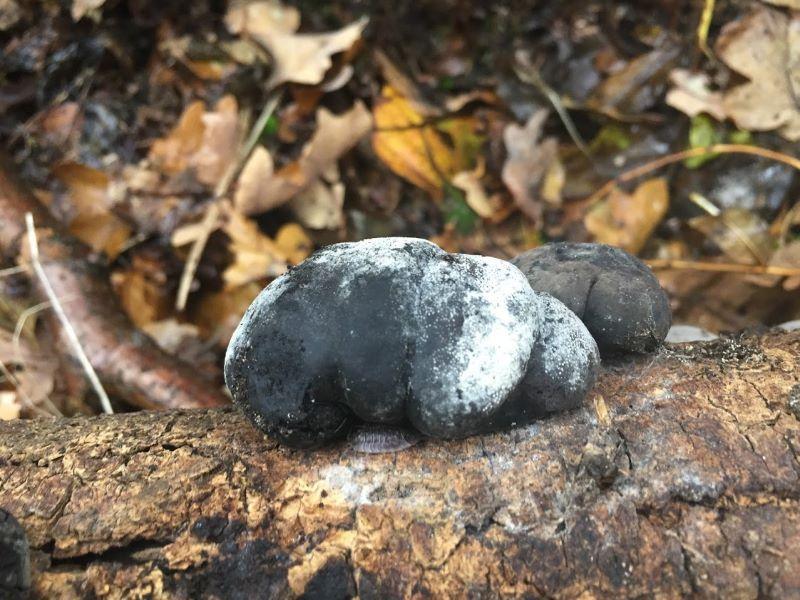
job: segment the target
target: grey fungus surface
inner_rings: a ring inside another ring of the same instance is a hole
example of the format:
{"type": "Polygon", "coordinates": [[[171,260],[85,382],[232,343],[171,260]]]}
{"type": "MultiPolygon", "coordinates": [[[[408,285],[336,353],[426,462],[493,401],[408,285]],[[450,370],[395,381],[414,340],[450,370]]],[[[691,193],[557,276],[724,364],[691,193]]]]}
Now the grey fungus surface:
{"type": "Polygon", "coordinates": [[[621,249],[601,244],[577,243],[555,243],[542,246],[521,254],[510,261],[523,272],[534,290],[550,294],[561,301],[580,318],[594,337],[603,355],[623,353],[644,353],[653,351],[664,341],[671,324],[671,315],[667,296],[650,269],[640,260],[621,249]]]}
{"type": "Polygon", "coordinates": [[[596,345],[580,321],[556,300],[532,290],[522,273],[509,263],[493,258],[447,253],[428,241],[411,238],[379,238],[328,246],[270,284],[251,305],[231,340],[225,360],[225,378],[234,400],[258,426],[293,447],[314,447],[344,436],[359,422],[412,428],[425,437],[456,438],[524,422],[551,412],[579,406],[594,381],[598,362],[596,345]]]}

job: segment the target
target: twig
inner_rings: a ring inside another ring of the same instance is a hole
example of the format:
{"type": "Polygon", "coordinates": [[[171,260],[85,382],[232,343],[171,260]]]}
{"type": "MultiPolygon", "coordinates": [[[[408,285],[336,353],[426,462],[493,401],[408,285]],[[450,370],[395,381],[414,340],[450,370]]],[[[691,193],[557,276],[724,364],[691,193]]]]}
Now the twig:
{"type": "Polygon", "coordinates": [[[651,268],[656,269],[694,270],[698,271],[739,273],[763,275],[770,275],[784,277],[800,276],[800,268],[785,267],[770,265],[752,265],[728,263],[722,263],[666,259],[651,259],[645,261],[651,268]]]}
{"type": "Polygon", "coordinates": [[[800,171],[800,160],[787,154],[755,146],[743,144],[717,144],[702,148],[694,148],[670,154],[631,169],[608,181],[586,199],[587,206],[591,206],[603,198],[619,183],[624,183],[650,173],[663,167],[689,158],[711,154],[724,154],[739,153],[759,156],[781,162],[800,171]]]}
{"type": "Polygon", "coordinates": [[[278,91],[269,98],[261,113],[251,129],[250,133],[237,155],[216,186],[212,201],[208,206],[201,224],[202,228],[200,234],[194,241],[188,255],[180,281],[175,304],[176,310],[180,312],[185,309],[194,276],[211,232],[215,229],[220,213],[219,201],[228,194],[230,186],[240,173],[255,147],[269,119],[275,111],[282,93],[278,91]]]}
{"type": "Polygon", "coordinates": [[[713,18],[715,4],[715,0],[705,0],[703,9],[697,30],[698,46],[708,58],[716,62],[716,60],[707,43],[708,34],[713,18]]]}
{"type": "Polygon", "coordinates": [[[66,334],[68,339],[99,399],[103,410],[107,414],[113,414],[113,410],[109,399],[93,367],[87,357],[81,345],[77,335],[52,287],[40,262],[38,244],[34,227],[33,215],[27,211],[25,218],[30,254],[30,261],[44,291],[66,334]]]}
{"type": "Polygon", "coordinates": [[[536,67],[531,64],[527,56],[521,52],[516,53],[517,64],[521,65],[515,68],[515,73],[520,80],[533,85],[547,98],[559,116],[566,129],[568,134],[575,144],[579,151],[585,155],[590,161],[595,162],[588,147],[580,135],[570,116],[564,107],[562,100],[558,93],[543,80],[536,67]]]}
{"type": "Polygon", "coordinates": [[[27,268],[24,264],[19,266],[11,267],[10,268],[0,269],[0,278],[16,274],[26,272],[27,268]]]}

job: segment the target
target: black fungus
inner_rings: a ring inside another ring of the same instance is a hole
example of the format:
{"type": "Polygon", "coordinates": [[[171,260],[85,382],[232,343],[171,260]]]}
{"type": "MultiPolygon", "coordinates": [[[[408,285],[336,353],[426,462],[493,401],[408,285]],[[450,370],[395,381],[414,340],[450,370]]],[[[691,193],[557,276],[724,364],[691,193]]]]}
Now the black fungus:
{"type": "Polygon", "coordinates": [[[427,437],[453,438],[524,422],[551,412],[579,406],[597,375],[597,347],[582,323],[555,299],[534,292],[518,269],[499,259],[447,253],[428,241],[409,238],[380,238],[326,247],[269,285],[250,306],[231,340],[225,360],[225,378],[234,399],[258,426],[294,447],[314,447],[345,435],[358,421],[413,428],[427,437]]]}
{"type": "Polygon", "coordinates": [[[6,598],[10,599],[27,597],[28,592],[31,585],[31,571],[29,547],[27,537],[24,530],[16,519],[9,513],[0,508],[0,598],[6,598]]]}
{"type": "Polygon", "coordinates": [[[554,243],[535,248],[514,258],[511,262],[523,272],[534,290],[550,294],[562,302],[580,318],[594,337],[602,355],[621,353],[645,353],[655,350],[664,340],[670,328],[671,316],[668,299],[655,276],[643,262],[621,249],[601,244],[575,243],[554,243]]]}

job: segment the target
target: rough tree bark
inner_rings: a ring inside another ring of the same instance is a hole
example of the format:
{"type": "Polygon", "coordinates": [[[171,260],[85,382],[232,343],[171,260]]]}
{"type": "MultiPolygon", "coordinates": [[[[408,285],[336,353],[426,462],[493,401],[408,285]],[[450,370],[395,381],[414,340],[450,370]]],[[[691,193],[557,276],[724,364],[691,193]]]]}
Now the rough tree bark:
{"type": "Polygon", "coordinates": [[[317,452],[290,451],[257,432],[234,409],[130,414],[86,419],[23,421],[0,424],[0,504],[25,527],[32,548],[33,586],[39,597],[273,598],[301,596],[322,598],[529,597],[800,597],[800,333],[775,333],[668,348],[654,355],[609,364],[584,408],[513,431],[452,442],[428,441],[395,455],[357,455],[345,443],[317,452]]]}
{"type": "MultiPolygon", "coordinates": [[[[64,309],[89,359],[107,390],[133,405],[145,408],[186,408],[220,406],[228,404],[226,397],[201,377],[195,369],[163,351],[149,338],[138,330],[123,312],[111,287],[106,269],[93,258],[90,249],[71,236],[37,201],[23,183],[17,179],[7,158],[0,153],[0,258],[17,259],[24,264],[27,255],[23,241],[25,233],[25,213],[32,212],[37,229],[42,265],[57,297],[73,299],[64,303],[64,309]]],[[[71,348],[64,335],[61,343],[55,349],[64,357],[71,358],[71,348]]],[[[53,318],[52,323],[55,330],[60,331],[59,323],[53,318]]],[[[46,300],[46,296],[39,290],[41,299],[46,300]]]]}

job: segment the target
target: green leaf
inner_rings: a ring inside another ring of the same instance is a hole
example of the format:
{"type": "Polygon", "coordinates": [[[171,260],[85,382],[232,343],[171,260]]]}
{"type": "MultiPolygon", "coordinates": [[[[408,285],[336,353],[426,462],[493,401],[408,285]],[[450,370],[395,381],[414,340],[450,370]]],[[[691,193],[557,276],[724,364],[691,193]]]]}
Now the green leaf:
{"type": "MultiPolygon", "coordinates": [[[[692,118],[689,133],[689,144],[690,148],[705,148],[723,141],[723,136],[712,119],[706,115],[701,114],[692,118]]],[[[704,155],[688,158],[684,162],[687,168],[693,169],[697,168],[718,156],[718,153],[709,153],[704,155]]]]}
{"type": "Polygon", "coordinates": [[[446,187],[446,195],[442,207],[443,214],[446,222],[453,224],[457,232],[463,235],[469,234],[473,232],[479,220],[479,216],[470,208],[465,199],[463,193],[457,188],[448,184],[446,187]]]}

